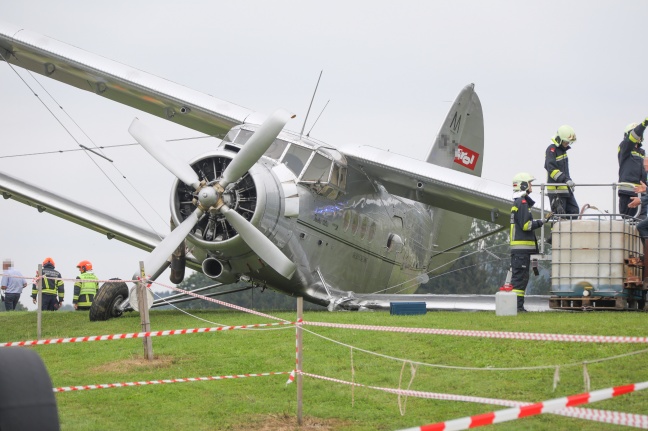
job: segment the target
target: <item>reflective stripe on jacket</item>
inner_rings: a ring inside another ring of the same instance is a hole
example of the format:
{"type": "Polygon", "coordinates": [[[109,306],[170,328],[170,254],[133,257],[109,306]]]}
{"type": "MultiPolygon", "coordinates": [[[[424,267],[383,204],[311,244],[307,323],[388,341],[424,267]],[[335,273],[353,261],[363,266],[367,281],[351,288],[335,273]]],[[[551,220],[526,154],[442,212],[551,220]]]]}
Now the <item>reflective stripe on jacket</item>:
{"type": "Polygon", "coordinates": [[[534,220],[529,209],[536,203],[528,196],[523,196],[515,199],[511,210],[510,221],[510,253],[524,253],[533,254],[538,253],[537,241],[534,230],[540,227],[544,224],[542,220],[534,220]]]}
{"type": "Polygon", "coordinates": [[[629,133],[625,135],[624,140],[619,144],[618,151],[619,175],[619,183],[631,183],[633,186],[628,186],[620,185],[618,192],[620,194],[634,196],[638,195],[634,191],[634,185],[639,187],[641,181],[645,181],[646,173],[643,162],[645,155],[645,151],[641,146],[641,142],[645,128],[642,124],[640,124],[629,133]]]}
{"type": "Polygon", "coordinates": [[[571,179],[569,171],[569,165],[567,151],[572,148],[569,146],[565,148],[561,145],[556,143],[555,139],[552,139],[552,144],[550,144],[546,151],[545,158],[545,169],[547,172],[547,187],[546,189],[548,194],[569,196],[570,192],[569,188],[565,185],[557,186],[552,186],[551,183],[565,183],[566,181],[571,179]]]}
{"type": "Polygon", "coordinates": [[[82,306],[91,306],[98,288],[98,284],[96,275],[90,272],[81,273],[77,278],[78,281],[74,283],[74,290],[73,303],[82,306]]]}
{"type": "MultiPolygon", "coordinates": [[[[42,270],[43,278],[41,282],[42,293],[48,295],[58,295],[60,301],[64,300],[64,282],[61,280],[54,280],[54,278],[62,278],[60,273],[54,269],[54,266],[50,264],[45,264],[42,270]]],[[[36,284],[32,284],[32,298],[36,298],[38,291],[36,284]]]]}

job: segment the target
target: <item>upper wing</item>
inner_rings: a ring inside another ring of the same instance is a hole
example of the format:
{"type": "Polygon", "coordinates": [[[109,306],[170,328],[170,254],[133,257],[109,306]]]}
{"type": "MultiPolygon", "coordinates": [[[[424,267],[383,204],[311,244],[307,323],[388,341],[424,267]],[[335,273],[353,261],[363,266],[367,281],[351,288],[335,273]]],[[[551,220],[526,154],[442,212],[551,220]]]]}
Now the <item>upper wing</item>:
{"type": "Polygon", "coordinates": [[[511,187],[478,177],[400,155],[369,146],[361,146],[356,148],[342,150],[350,165],[356,167],[377,180],[392,194],[454,212],[506,226],[510,223],[509,217],[512,201],[511,187]]]}
{"type": "Polygon", "coordinates": [[[42,35],[22,29],[14,25],[0,22],[0,59],[48,77],[107,98],[207,134],[221,138],[234,126],[247,122],[262,123],[263,116],[252,111],[136,69],[91,53],[42,35]]]}

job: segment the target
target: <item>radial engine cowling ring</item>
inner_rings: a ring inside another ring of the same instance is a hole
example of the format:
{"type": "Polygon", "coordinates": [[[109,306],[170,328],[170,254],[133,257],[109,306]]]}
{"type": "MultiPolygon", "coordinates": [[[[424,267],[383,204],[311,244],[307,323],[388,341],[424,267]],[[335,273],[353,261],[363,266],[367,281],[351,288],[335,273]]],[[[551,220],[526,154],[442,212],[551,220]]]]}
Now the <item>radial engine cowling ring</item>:
{"type": "MultiPolygon", "coordinates": [[[[235,183],[231,184],[223,194],[223,199],[226,205],[237,212],[247,220],[251,221],[257,206],[257,189],[250,174],[247,173],[235,183]]],[[[238,235],[235,229],[231,226],[219,211],[210,211],[201,218],[189,235],[200,243],[219,243],[230,240],[238,235]]],[[[231,161],[230,157],[220,156],[207,156],[192,163],[191,166],[201,179],[206,183],[208,187],[221,177],[226,167],[231,161]]],[[[196,192],[191,186],[178,181],[177,186],[173,192],[172,210],[181,224],[196,208],[196,192]]]]}

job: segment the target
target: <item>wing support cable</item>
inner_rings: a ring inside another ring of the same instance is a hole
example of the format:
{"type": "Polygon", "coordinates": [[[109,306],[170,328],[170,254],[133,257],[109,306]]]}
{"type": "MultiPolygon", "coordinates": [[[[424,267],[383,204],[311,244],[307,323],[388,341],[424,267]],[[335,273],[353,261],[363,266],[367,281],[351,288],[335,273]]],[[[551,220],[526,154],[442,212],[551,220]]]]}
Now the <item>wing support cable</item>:
{"type": "Polygon", "coordinates": [[[333,298],[330,292],[328,285],[324,279],[320,269],[318,266],[317,271],[317,273],[325,289],[328,296],[328,299],[333,299],[333,298]]]}
{"type": "Polygon", "coordinates": [[[489,236],[496,234],[508,228],[508,226],[504,226],[492,231],[488,232],[484,234],[469,240],[459,244],[446,249],[431,256],[430,260],[437,256],[453,250],[464,246],[477,241],[484,239],[489,236]]]}
{"type": "MultiPolygon", "coordinates": [[[[150,204],[132,184],[127,178],[114,164],[112,160],[82,145],[65,125],[61,121],[34,90],[0,52],[0,56],[32,93],[53,117],[77,144],[80,147],[85,150],[89,150],[93,153],[107,160],[114,166],[117,171],[128,183],[135,191],[153,210],[161,220],[165,220],[161,216],[150,204]]],[[[137,208],[119,188],[116,184],[90,155],[86,152],[86,154],[94,164],[103,174],[113,186],[129,204],[151,230],[162,240],[162,237],[137,208]]],[[[67,116],[98,149],[92,140],[56,100],[30,72],[30,75],[34,80],[59,107],[67,116]]]]}

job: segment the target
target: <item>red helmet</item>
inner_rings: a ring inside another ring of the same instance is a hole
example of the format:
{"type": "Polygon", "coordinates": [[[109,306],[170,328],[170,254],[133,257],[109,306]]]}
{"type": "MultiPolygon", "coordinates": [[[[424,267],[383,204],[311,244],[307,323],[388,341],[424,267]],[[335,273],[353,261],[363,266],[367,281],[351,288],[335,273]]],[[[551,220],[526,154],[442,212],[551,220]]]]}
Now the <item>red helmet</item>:
{"type": "Polygon", "coordinates": [[[92,264],[91,262],[87,260],[83,260],[77,264],[77,268],[78,268],[84,272],[89,271],[93,269],[92,264]]]}
{"type": "Polygon", "coordinates": [[[45,258],[42,264],[44,265],[48,264],[52,264],[50,265],[55,266],[55,264],[52,258],[50,257],[46,257],[48,258],[45,258]]]}

